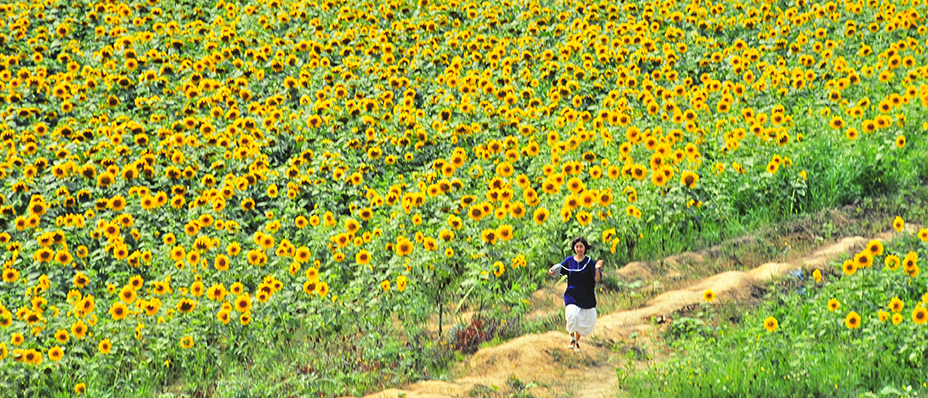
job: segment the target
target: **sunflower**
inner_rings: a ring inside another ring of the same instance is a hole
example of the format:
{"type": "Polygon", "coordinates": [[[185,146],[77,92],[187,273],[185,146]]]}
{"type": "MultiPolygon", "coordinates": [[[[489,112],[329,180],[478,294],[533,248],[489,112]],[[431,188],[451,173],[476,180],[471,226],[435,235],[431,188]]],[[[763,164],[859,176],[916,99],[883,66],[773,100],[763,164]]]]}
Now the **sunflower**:
{"type": "Polygon", "coordinates": [[[493,270],[495,277],[500,277],[505,271],[505,267],[503,263],[499,261],[497,261],[493,264],[494,272],[493,270]]]}
{"type": "Polygon", "coordinates": [[[98,345],[99,352],[102,354],[108,354],[111,352],[112,346],[111,340],[107,338],[102,340],[101,340],[98,345]]]}
{"type": "MultiPolygon", "coordinates": [[[[405,275],[401,275],[397,278],[396,285],[397,291],[402,292],[404,292],[407,285],[408,281],[407,277],[405,275]]],[[[320,295],[325,295],[320,293],[320,295]]]]}
{"type": "Polygon", "coordinates": [[[252,306],[251,298],[249,294],[245,293],[246,294],[241,294],[237,296],[233,303],[233,308],[237,311],[241,313],[247,313],[251,310],[252,306]]]}
{"type": "Polygon", "coordinates": [[[197,304],[196,302],[189,299],[181,299],[176,306],[177,310],[186,314],[192,312],[196,308],[197,304]]]}
{"type": "Polygon", "coordinates": [[[589,190],[582,193],[579,198],[579,204],[588,209],[598,202],[598,192],[589,190]]]}
{"type": "Polygon", "coordinates": [[[703,296],[704,300],[707,302],[711,302],[715,300],[716,296],[713,290],[709,289],[708,289],[704,291],[703,296]]]}
{"type": "Polygon", "coordinates": [[[902,260],[902,268],[908,272],[908,270],[917,266],[918,255],[915,251],[910,251],[902,260]]]}
{"type": "Polygon", "coordinates": [[[611,205],[613,201],[613,197],[611,189],[607,189],[600,192],[598,200],[599,205],[603,207],[607,207],[611,205]]]}
{"type": "Polygon", "coordinates": [[[765,319],[764,324],[764,328],[769,332],[774,332],[778,327],[778,323],[777,319],[772,316],[770,316],[765,319]]]}
{"type": "Polygon", "coordinates": [[[137,291],[142,288],[144,284],[144,280],[141,276],[137,275],[135,275],[129,279],[129,282],[127,286],[129,286],[133,289],[137,291]]]}
{"type": "Polygon", "coordinates": [[[576,177],[572,177],[566,183],[569,190],[576,194],[580,193],[586,189],[585,185],[580,178],[576,177]]]}
{"type": "Polygon", "coordinates": [[[893,227],[896,231],[897,232],[902,232],[903,228],[904,228],[905,224],[904,220],[900,217],[898,216],[894,219],[893,223],[893,227]]]}
{"type": "Polygon", "coordinates": [[[900,258],[898,256],[894,255],[889,255],[884,259],[884,263],[886,267],[890,270],[895,270],[900,266],[901,262],[900,258]]]}
{"type": "Polygon", "coordinates": [[[835,311],[839,308],[840,304],[838,300],[833,298],[828,301],[827,307],[828,306],[829,311],[835,311]]]}
{"type": "Polygon", "coordinates": [[[122,302],[126,304],[132,304],[136,299],[136,289],[130,285],[126,285],[120,290],[119,297],[122,302]]]}
{"type": "Polygon", "coordinates": [[[904,148],[906,144],[906,140],[905,136],[901,135],[898,135],[895,141],[896,147],[900,149],[904,148]]]}
{"type": "Polygon", "coordinates": [[[71,329],[71,333],[75,338],[79,339],[83,339],[86,334],[88,329],[86,325],[83,320],[79,320],[73,324],[72,323],[71,329]]]}
{"type": "MultiPolygon", "coordinates": [[[[859,327],[861,322],[861,317],[857,312],[853,311],[846,316],[845,321],[845,326],[849,329],[855,329],[859,327]]],[[[914,319],[914,313],[913,316],[914,319]]]]}
{"type": "Polygon", "coordinates": [[[247,260],[250,265],[257,266],[263,265],[265,261],[265,256],[263,251],[253,249],[248,251],[247,260]]]}
{"type": "Polygon", "coordinates": [[[128,308],[125,303],[121,302],[116,302],[107,313],[111,314],[112,319],[118,321],[124,319],[128,316],[129,312],[128,308]]]}
{"type": "Polygon", "coordinates": [[[592,220],[592,215],[588,212],[584,210],[582,210],[577,213],[576,218],[577,221],[580,225],[585,226],[589,224],[592,220]]]}
{"type": "Polygon", "coordinates": [[[23,320],[27,322],[27,324],[31,326],[37,323],[43,319],[41,313],[33,311],[27,309],[22,317],[23,320]]]}
{"type": "Polygon", "coordinates": [[[247,199],[242,200],[240,206],[243,211],[248,212],[252,211],[255,207],[255,203],[253,199],[249,198],[245,198],[247,199]]]}
{"type": "Polygon", "coordinates": [[[904,317],[899,313],[895,313],[897,314],[893,314],[891,319],[894,325],[898,325],[900,323],[904,320],[904,317]]]}
{"type": "Polygon", "coordinates": [[[766,167],[766,171],[771,174],[775,174],[779,168],[779,164],[775,162],[772,161],[768,163],[766,167]]]}
{"type": "Polygon", "coordinates": [[[184,247],[182,246],[175,246],[175,247],[171,249],[169,256],[171,260],[176,261],[180,261],[184,260],[186,256],[186,252],[184,247]]]}
{"type": "Polygon", "coordinates": [[[921,306],[917,306],[913,311],[912,316],[913,322],[917,325],[921,325],[928,321],[928,310],[921,306]]]}
{"type": "Polygon", "coordinates": [[[920,229],[917,235],[919,239],[923,242],[928,242],[928,228],[923,228],[921,229],[920,229]]]}
{"type": "Polygon", "coordinates": [[[200,225],[196,222],[191,220],[191,221],[184,225],[184,231],[188,236],[194,236],[198,233],[200,229],[200,225]]]}
{"type": "Polygon", "coordinates": [[[889,319],[890,315],[891,314],[882,310],[878,310],[878,319],[882,322],[884,322],[889,319]]]}
{"type": "Polygon", "coordinates": [[[227,293],[226,289],[222,283],[214,283],[206,292],[207,298],[213,301],[219,301],[223,300],[227,293]]]}
{"type": "Polygon", "coordinates": [[[196,267],[200,262],[200,253],[196,250],[190,250],[190,251],[187,255],[187,261],[191,266],[196,267]]]}
{"type": "MultiPolygon", "coordinates": [[[[42,356],[41,352],[33,349],[29,349],[22,353],[22,362],[29,364],[37,365],[41,364],[42,360],[42,356]]],[[[16,351],[14,350],[14,356],[16,351]]]]}
{"type": "Polygon", "coordinates": [[[226,251],[229,256],[234,257],[241,252],[241,246],[238,242],[233,242],[228,245],[226,251]]]}
{"type": "Polygon", "coordinates": [[[902,311],[904,307],[904,302],[897,297],[893,297],[888,305],[888,308],[894,313],[898,313],[902,311]]]}
{"type": "Polygon", "coordinates": [[[855,274],[858,268],[856,262],[852,260],[847,260],[842,264],[842,269],[845,274],[849,276],[855,274]]]}
{"type": "Polygon", "coordinates": [[[371,255],[367,250],[363,249],[356,254],[355,259],[356,257],[356,262],[361,265],[366,265],[370,263],[371,259],[371,255]]]}
{"type": "Polygon", "coordinates": [[[496,168],[496,175],[503,177],[508,177],[512,176],[514,170],[512,165],[508,161],[504,161],[499,163],[496,168]]]}
{"type": "MultiPolygon", "coordinates": [[[[846,138],[850,140],[855,140],[858,136],[859,134],[856,128],[849,128],[845,133],[846,138]]],[[[867,130],[866,126],[864,127],[865,131],[867,130]]]]}
{"type": "Polygon", "coordinates": [[[109,208],[113,210],[118,212],[123,210],[127,203],[125,198],[121,195],[117,195],[110,199],[109,204],[109,208]]]}
{"type": "Polygon", "coordinates": [[[664,169],[657,169],[659,170],[654,170],[651,176],[651,182],[656,186],[661,187],[667,183],[667,179],[666,175],[661,171],[664,169]]]}
{"type": "Polygon", "coordinates": [[[54,257],[54,251],[48,248],[41,248],[34,253],[33,257],[34,261],[43,263],[51,261],[54,257]]]}
{"type": "Polygon", "coordinates": [[[361,227],[360,223],[356,220],[349,218],[344,221],[345,227],[349,234],[353,234],[361,227]]]}
{"type": "Polygon", "coordinates": [[[857,268],[864,269],[868,268],[872,265],[873,261],[871,254],[867,251],[855,254],[853,262],[857,265],[857,268]]]}
{"type": "Polygon", "coordinates": [[[188,349],[192,347],[193,345],[193,338],[190,336],[184,336],[180,341],[180,345],[182,349],[188,349]]]}
{"type": "Polygon", "coordinates": [[[218,319],[225,325],[227,325],[231,319],[230,312],[224,309],[221,309],[217,314],[217,319],[218,319]]]}
{"type": "Polygon", "coordinates": [[[59,344],[66,344],[70,339],[70,337],[66,329],[59,329],[55,334],[54,336],[56,340],[59,344]]]}
{"type": "Polygon", "coordinates": [[[142,308],[146,315],[150,316],[154,316],[160,309],[162,304],[159,298],[156,297],[142,303],[142,308]]]}
{"type": "Polygon", "coordinates": [[[468,209],[468,216],[474,221],[478,221],[482,219],[485,214],[482,206],[470,206],[468,209]]]}
{"type": "Polygon", "coordinates": [[[310,296],[314,296],[318,292],[316,292],[318,285],[318,281],[314,280],[311,280],[304,282],[302,288],[304,293],[305,293],[310,296]]]}
{"type": "Polygon", "coordinates": [[[870,253],[872,257],[874,257],[882,255],[884,250],[883,246],[881,242],[877,240],[872,240],[868,242],[866,247],[866,251],[870,253]]]}
{"type": "Polygon", "coordinates": [[[193,296],[198,297],[199,297],[203,295],[205,291],[205,287],[202,281],[196,281],[191,284],[189,291],[193,296]]]}
{"type": "Polygon", "coordinates": [[[173,233],[168,233],[162,236],[162,240],[163,244],[167,246],[171,246],[175,244],[176,242],[176,235],[173,233]]]}
{"type": "Polygon", "coordinates": [[[48,355],[49,359],[56,362],[61,360],[63,357],[64,353],[63,349],[59,346],[55,346],[48,351],[48,355]]]}
{"type": "Polygon", "coordinates": [[[496,232],[497,236],[504,241],[510,241],[513,237],[513,226],[506,224],[499,226],[496,232]]]}
{"type": "Polygon", "coordinates": [[[408,255],[412,253],[414,247],[413,243],[404,237],[402,236],[398,238],[395,250],[397,254],[402,257],[408,255]]]}
{"type": "Polygon", "coordinates": [[[699,180],[699,176],[695,173],[688,171],[683,171],[681,178],[681,184],[689,188],[695,188],[696,184],[699,180]]]}
{"type": "Polygon", "coordinates": [[[207,214],[203,214],[196,220],[200,225],[203,228],[211,226],[215,220],[211,215],[207,214]]]}
{"type": "Polygon", "coordinates": [[[213,264],[215,269],[221,271],[225,271],[229,269],[229,260],[227,256],[222,254],[218,254],[214,259],[213,264]]]}
{"type": "Polygon", "coordinates": [[[20,276],[20,272],[16,269],[12,268],[8,268],[3,271],[3,278],[4,282],[11,283],[18,281],[20,276]]]}

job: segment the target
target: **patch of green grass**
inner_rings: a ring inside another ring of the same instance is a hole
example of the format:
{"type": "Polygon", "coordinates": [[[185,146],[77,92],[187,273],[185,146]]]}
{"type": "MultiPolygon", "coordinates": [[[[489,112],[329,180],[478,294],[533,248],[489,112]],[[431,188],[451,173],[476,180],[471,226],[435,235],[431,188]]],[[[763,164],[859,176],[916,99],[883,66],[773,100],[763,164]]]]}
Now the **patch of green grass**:
{"type": "Polygon", "coordinates": [[[218,398],[296,396],[330,397],[348,395],[359,396],[369,392],[416,380],[447,378],[448,367],[455,359],[454,351],[434,341],[425,334],[394,329],[373,327],[327,338],[298,331],[289,338],[264,341],[263,346],[228,350],[219,356],[218,361],[193,368],[175,368],[175,377],[164,387],[151,389],[146,393],[156,397],[160,392],[180,397],[210,396],[218,398]],[[205,372],[209,366],[215,377],[201,378],[193,376],[205,372]],[[248,351],[253,354],[243,357],[235,354],[248,351]]]}
{"type": "Polygon", "coordinates": [[[497,346],[505,342],[500,336],[495,336],[494,338],[490,340],[480,344],[480,349],[488,348],[497,346]]]}
{"type": "Polygon", "coordinates": [[[778,397],[787,396],[882,396],[884,392],[916,397],[928,391],[928,340],[928,326],[918,319],[928,319],[924,301],[928,277],[883,265],[887,256],[915,253],[922,257],[928,254],[928,245],[910,234],[901,233],[884,248],[884,253],[875,257],[872,267],[835,275],[825,272],[823,283],[816,282],[808,272],[804,281],[786,278],[770,291],[766,303],[745,315],[738,324],[723,322],[714,328],[710,323],[716,315],[711,305],[688,321],[679,320],[666,336],[678,353],[663,363],[626,378],[624,387],[631,396],[739,397],[744,396],[778,397]],[[903,308],[896,314],[887,306],[895,296],[904,302],[903,308]],[[838,309],[829,308],[830,300],[838,300],[838,309]],[[769,318],[778,320],[776,328],[770,326],[769,318]],[[904,386],[912,386],[913,390],[907,392],[904,386]]]}

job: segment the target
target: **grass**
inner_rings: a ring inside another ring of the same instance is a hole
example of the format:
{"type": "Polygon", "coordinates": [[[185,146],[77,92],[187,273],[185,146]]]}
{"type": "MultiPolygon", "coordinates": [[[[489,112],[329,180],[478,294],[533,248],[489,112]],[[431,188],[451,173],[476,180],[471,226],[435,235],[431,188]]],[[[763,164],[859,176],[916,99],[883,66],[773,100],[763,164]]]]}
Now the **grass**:
{"type": "MultiPolygon", "coordinates": [[[[638,397],[661,396],[715,397],[758,396],[764,397],[799,396],[921,396],[928,393],[926,360],[928,352],[924,339],[927,328],[912,321],[922,302],[926,278],[922,276],[910,277],[898,269],[894,271],[883,267],[882,259],[890,254],[903,255],[911,251],[924,255],[927,245],[909,234],[901,234],[884,247],[886,254],[877,257],[872,268],[858,270],[852,274],[825,271],[825,284],[810,279],[811,270],[806,270],[804,281],[794,277],[785,277],[771,284],[762,304],[753,309],[734,310],[718,305],[703,305],[679,319],[664,335],[668,344],[678,352],[667,361],[631,376],[620,371],[627,395],[638,397]],[[892,297],[900,297],[906,302],[900,322],[879,319],[879,312],[890,313],[887,304],[892,297]],[[778,320],[779,326],[773,333],[764,329],[765,320],[771,316],[778,320]],[[848,327],[847,320],[853,313],[860,315],[860,327],[848,327]],[[840,301],[839,309],[830,311],[827,307],[831,298],[840,301]],[[728,316],[741,312],[741,316],[733,319],[728,316]]],[[[842,261],[833,264],[840,269],[842,261]]]]}
{"type": "Polygon", "coordinates": [[[424,335],[385,328],[372,327],[355,333],[338,335],[335,339],[297,333],[291,338],[278,341],[268,341],[266,346],[248,351],[256,353],[245,359],[232,354],[241,350],[227,350],[212,366],[221,370],[212,374],[212,378],[203,379],[191,377],[182,369],[175,369],[176,378],[160,389],[162,395],[181,397],[221,397],[226,398],[264,396],[306,396],[323,397],[361,394],[414,380],[448,377],[446,365],[453,360],[454,352],[438,345],[424,335]]]}
{"type": "Polygon", "coordinates": [[[824,239],[829,239],[860,234],[867,235],[884,231],[890,226],[893,218],[898,215],[913,219],[923,219],[928,217],[928,192],[925,188],[925,178],[922,183],[900,188],[894,191],[872,196],[863,196],[843,203],[824,200],[813,209],[802,213],[785,213],[776,208],[755,208],[745,214],[736,214],[722,222],[707,222],[701,231],[689,227],[681,233],[647,234],[637,243],[636,255],[629,258],[617,257],[617,261],[653,261],[675,253],[695,251],[722,244],[735,238],[760,234],[769,236],[795,234],[801,231],[820,231],[824,239]],[[848,219],[857,219],[860,223],[848,224],[848,219]],[[850,226],[850,230],[840,228],[850,226]]]}

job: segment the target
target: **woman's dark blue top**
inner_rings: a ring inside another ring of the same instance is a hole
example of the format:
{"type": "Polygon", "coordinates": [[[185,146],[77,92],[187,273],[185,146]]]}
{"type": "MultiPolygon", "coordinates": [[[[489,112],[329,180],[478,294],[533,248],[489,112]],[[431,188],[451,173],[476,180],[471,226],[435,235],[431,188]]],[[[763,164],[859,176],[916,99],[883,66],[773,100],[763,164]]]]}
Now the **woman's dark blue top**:
{"type": "Polygon", "coordinates": [[[560,275],[567,275],[568,286],[564,295],[564,300],[565,306],[573,304],[583,309],[596,308],[595,285],[595,278],[596,274],[595,261],[589,257],[586,257],[578,263],[573,256],[568,256],[561,264],[560,275]]]}

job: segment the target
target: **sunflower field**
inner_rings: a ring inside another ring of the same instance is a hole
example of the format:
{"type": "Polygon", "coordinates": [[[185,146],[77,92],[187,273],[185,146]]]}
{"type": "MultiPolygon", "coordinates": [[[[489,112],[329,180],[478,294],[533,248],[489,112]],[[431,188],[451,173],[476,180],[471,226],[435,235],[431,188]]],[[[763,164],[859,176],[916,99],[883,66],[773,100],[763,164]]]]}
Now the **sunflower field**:
{"type": "MultiPolygon", "coordinates": [[[[189,369],[204,369],[203,378],[218,377],[212,360],[229,352],[243,360],[296,330],[317,340],[387,329],[418,329],[451,306],[502,311],[521,308],[552,262],[562,260],[570,237],[587,235],[601,256],[614,263],[651,256],[669,242],[724,230],[725,223],[758,214],[793,214],[848,203],[860,197],[890,193],[928,180],[928,76],[926,7],[922,0],[794,1],[515,1],[401,0],[371,1],[44,0],[0,3],[0,138],[4,155],[0,164],[0,367],[2,394],[55,396],[111,394],[144,385],[137,393],[152,396],[189,369]]],[[[323,381],[311,381],[306,388],[331,397],[323,381]]]]}

